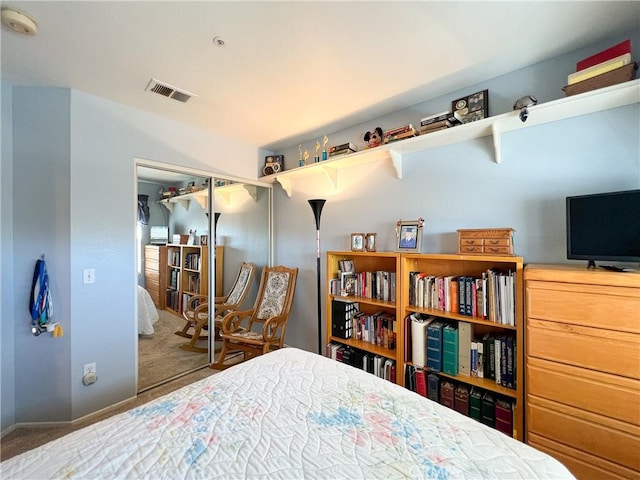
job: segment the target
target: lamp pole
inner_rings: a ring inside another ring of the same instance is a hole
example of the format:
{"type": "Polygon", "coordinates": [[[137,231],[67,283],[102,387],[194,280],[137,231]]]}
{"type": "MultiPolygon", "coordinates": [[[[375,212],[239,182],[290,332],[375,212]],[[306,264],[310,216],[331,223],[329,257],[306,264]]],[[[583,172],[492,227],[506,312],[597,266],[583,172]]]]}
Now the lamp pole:
{"type": "Polygon", "coordinates": [[[321,306],[321,300],[320,293],[321,289],[320,254],[320,222],[322,209],[326,201],[325,199],[312,199],[308,201],[313,211],[316,224],[316,234],[317,256],[317,312],[318,334],[318,353],[322,356],[322,339],[321,335],[322,329],[321,306]]]}

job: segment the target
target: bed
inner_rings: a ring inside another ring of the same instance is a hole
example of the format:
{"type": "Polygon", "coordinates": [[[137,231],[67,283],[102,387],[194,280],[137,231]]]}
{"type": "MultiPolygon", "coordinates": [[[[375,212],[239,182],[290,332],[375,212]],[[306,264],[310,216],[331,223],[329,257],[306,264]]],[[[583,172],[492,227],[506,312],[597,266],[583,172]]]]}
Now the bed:
{"type": "Polygon", "coordinates": [[[147,290],[138,285],[138,292],[137,297],[138,305],[137,309],[138,321],[138,331],[139,335],[153,335],[155,332],[153,325],[158,321],[159,315],[151,297],[147,290]]]}
{"type": "Polygon", "coordinates": [[[573,478],[564,466],[548,455],[415,393],[362,371],[315,354],[292,348],[285,348],[250,360],[194,383],[149,403],[112,417],[3,462],[0,466],[3,478],[89,478],[94,479],[141,478],[271,479],[318,478],[364,478],[368,479],[421,478],[439,479],[472,478],[538,479],[573,478]]]}

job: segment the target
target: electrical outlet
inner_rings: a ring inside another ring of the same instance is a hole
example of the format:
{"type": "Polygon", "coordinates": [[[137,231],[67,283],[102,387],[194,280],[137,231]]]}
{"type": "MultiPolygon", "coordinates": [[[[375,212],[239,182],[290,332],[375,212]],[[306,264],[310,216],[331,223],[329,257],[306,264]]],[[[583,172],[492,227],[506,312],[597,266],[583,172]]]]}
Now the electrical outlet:
{"type": "Polygon", "coordinates": [[[95,374],[97,369],[96,368],[96,363],[89,363],[91,364],[86,364],[84,365],[83,376],[85,376],[88,374],[95,374]]]}

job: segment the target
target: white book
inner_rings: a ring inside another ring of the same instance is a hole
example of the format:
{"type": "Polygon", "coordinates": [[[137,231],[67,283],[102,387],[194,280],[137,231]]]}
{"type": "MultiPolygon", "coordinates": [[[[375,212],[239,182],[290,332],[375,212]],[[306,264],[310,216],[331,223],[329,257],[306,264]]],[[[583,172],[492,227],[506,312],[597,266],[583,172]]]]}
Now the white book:
{"type": "Polygon", "coordinates": [[[427,351],[427,328],[431,320],[412,315],[411,320],[412,364],[417,367],[423,367],[426,365],[427,351]]]}

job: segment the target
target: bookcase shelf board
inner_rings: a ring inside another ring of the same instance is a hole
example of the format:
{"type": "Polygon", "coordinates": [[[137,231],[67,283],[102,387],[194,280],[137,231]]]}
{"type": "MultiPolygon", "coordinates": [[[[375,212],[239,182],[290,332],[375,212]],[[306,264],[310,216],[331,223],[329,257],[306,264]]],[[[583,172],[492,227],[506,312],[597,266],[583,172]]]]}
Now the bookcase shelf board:
{"type": "Polygon", "coordinates": [[[454,127],[410,138],[374,148],[360,151],[328,160],[283,171],[279,173],[261,177],[261,181],[280,184],[290,198],[292,196],[295,180],[312,175],[324,175],[335,189],[338,184],[340,171],[344,169],[386,160],[391,162],[397,179],[403,179],[403,161],[404,155],[489,136],[493,137],[494,161],[500,164],[502,160],[502,134],[512,131],[633,104],[640,103],[640,79],[638,79],[536,105],[529,107],[529,116],[526,122],[519,120],[519,111],[513,111],[454,127]]]}

